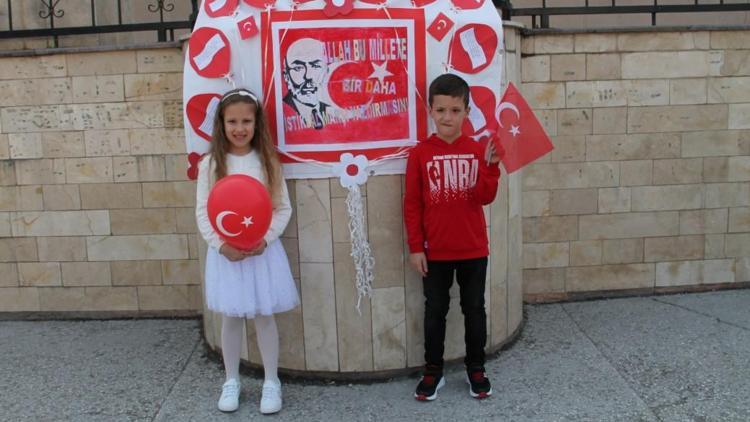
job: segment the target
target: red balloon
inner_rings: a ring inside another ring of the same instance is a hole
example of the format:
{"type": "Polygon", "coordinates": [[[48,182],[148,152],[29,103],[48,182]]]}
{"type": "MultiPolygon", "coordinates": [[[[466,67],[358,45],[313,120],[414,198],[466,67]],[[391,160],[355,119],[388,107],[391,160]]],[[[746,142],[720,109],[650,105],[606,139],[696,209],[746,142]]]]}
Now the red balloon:
{"type": "Polygon", "coordinates": [[[215,184],[209,195],[207,205],[208,215],[214,229],[226,243],[240,250],[252,250],[260,244],[271,223],[272,211],[271,198],[264,184],[252,177],[242,174],[237,174],[224,177],[215,184]]]}

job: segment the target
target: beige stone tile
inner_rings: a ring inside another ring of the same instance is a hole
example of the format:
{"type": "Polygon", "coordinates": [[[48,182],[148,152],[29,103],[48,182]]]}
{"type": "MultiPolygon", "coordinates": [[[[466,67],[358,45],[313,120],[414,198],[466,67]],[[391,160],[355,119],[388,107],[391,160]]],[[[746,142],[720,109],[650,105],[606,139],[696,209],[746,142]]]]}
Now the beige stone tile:
{"type": "Polygon", "coordinates": [[[43,190],[42,186],[36,185],[23,186],[0,188],[0,210],[15,211],[36,211],[43,210],[43,198],[42,194],[43,190]]]}
{"type": "Polygon", "coordinates": [[[663,133],[659,134],[635,134],[593,135],[586,137],[586,161],[648,159],[659,158],[676,158],[680,156],[680,135],[676,133],[663,133]]]}
{"type": "Polygon", "coordinates": [[[750,184],[744,183],[712,183],[710,184],[705,184],[705,208],[711,208],[750,206],[750,184]]]}
{"type": "Polygon", "coordinates": [[[707,101],[707,83],[706,79],[686,78],[684,79],[674,79],[669,81],[670,87],[670,104],[678,105],[685,104],[705,104],[707,101]]]}
{"type": "Polygon", "coordinates": [[[10,237],[11,235],[10,216],[10,212],[0,212],[0,237],[10,237]]]}
{"type": "Polygon", "coordinates": [[[338,336],[339,363],[341,372],[358,371],[373,371],[373,349],[372,318],[370,298],[362,297],[360,304],[361,316],[357,311],[356,306],[358,299],[358,295],[356,287],[356,276],[353,262],[350,256],[350,246],[346,243],[334,243],[334,268],[337,330],[338,336]]]}
{"type": "Polygon", "coordinates": [[[550,80],[550,56],[546,55],[541,55],[537,56],[531,56],[522,58],[521,63],[521,82],[546,82],[550,80]]]}
{"type": "Polygon", "coordinates": [[[31,211],[14,213],[10,216],[14,236],[64,236],[87,235],[102,235],[110,233],[109,216],[108,211],[58,211],[36,212],[31,211]]]}
{"type": "Polygon", "coordinates": [[[176,100],[182,98],[182,75],[178,73],[141,73],[137,74],[124,74],[125,90],[125,97],[127,101],[162,100],[176,100]]]}
{"type": "Polygon", "coordinates": [[[130,208],[140,208],[143,206],[141,185],[137,183],[120,183],[116,184],[110,183],[101,183],[97,184],[86,184],[80,186],[81,204],[83,209],[107,209],[130,208]]]}
{"type": "Polygon", "coordinates": [[[588,80],[616,80],[621,78],[621,54],[586,54],[586,76],[588,80]]]}
{"type": "Polygon", "coordinates": [[[623,186],[629,186],[650,185],[652,181],[653,162],[650,160],[635,160],[631,161],[620,161],[620,184],[623,186]]]}
{"type": "Polygon", "coordinates": [[[23,238],[0,237],[0,262],[13,262],[34,261],[38,261],[37,246],[36,239],[31,237],[23,238]]]}
{"type": "Polygon", "coordinates": [[[744,31],[737,30],[735,31],[712,31],[710,37],[710,47],[713,49],[745,49],[750,43],[750,34],[748,34],[744,31]]]}
{"type": "Polygon", "coordinates": [[[750,102],[750,77],[726,77],[724,78],[709,78],[707,87],[709,103],[746,103],[750,102]]]}
{"type": "Polygon", "coordinates": [[[675,52],[654,52],[628,53],[622,54],[622,76],[626,79],[671,78],[696,77],[704,77],[709,75],[709,66],[710,56],[707,51],[677,51],[675,52]]]}
{"type": "Polygon", "coordinates": [[[668,105],[670,96],[669,80],[663,79],[658,80],[640,80],[626,81],[624,84],[628,106],[649,106],[668,105]]]}
{"type": "Polygon", "coordinates": [[[727,257],[734,257],[738,258],[750,256],[750,233],[741,233],[737,234],[726,234],[726,253],[727,257]]]}
{"type": "Polygon", "coordinates": [[[110,263],[111,268],[112,284],[116,286],[158,285],[162,285],[162,274],[161,263],[158,261],[149,261],[142,260],[138,261],[114,261],[110,263]]]}
{"type": "Polygon", "coordinates": [[[59,110],[59,116],[69,119],[63,129],[70,130],[78,130],[155,128],[164,126],[163,103],[159,101],[140,101],[138,102],[128,102],[60,105],[59,110]]]}
{"type": "Polygon", "coordinates": [[[200,285],[201,275],[198,260],[168,260],[162,262],[161,266],[162,270],[162,277],[165,285],[175,285],[179,284],[200,285]]]}
{"type": "Polygon", "coordinates": [[[404,252],[398,247],[403,245],[402,234],[403,230],[402,211],[402,190],[393,188],[400,185],[400,176],[381,176],[368,179],[367,213],[369,221],[377,223],[368,226],[368,235],[376,267],[373,284],[376,288],[404,286],[404,252]]]}
{"type": "Polygon", "coordinates": [[[524,55],[531,55],[535,54],[535,36],[525,36],[521,38],[521,50],[524,55]]]}
{"type": "MultiPolygon", "coordinates": [[[[0,287],[19,287],[19,277],[17,265],[16,263],[0,263],[0,287]]],[[[0,309],[6,310],[5,309],[0,307],[0,309]]]]}
{"type": "Polygon", "coordinates": [[[648,212],[593,215],[579,217],[579,240],[598,239],[612,239],[654,236],[666,236],[677,235],[679,231],[679,213],[675,211],[665,212],[648,212]]]}
{"type": "Polygon", "coordinates": [[[657,185],[668,184],[680,184],[701,183],[703,175],[703,160],[700,158],[695,158],[691,159],[676,159],[654,160],[653,165],[653,184],[657,185]]]}
{"type": "Polygon", "coordinates": [[[189,166],[188,158],[186,154],[179,155],[168,155],[164,157],[166,170],[166,181],[188,181],[189,179],[187,173],[189,166]]]}
{"type": "Polygon", "coordinates": [[[30,132],[26,133],[14,133],[8,134],[9,148],[10,159],[36,159],[43,158],[42,137],[40,132],[30,132]]]}
{"type": "Polygon", "coordinates": [[[0,119],[3,130],[9,133],[35,132],[67,130],[73,130],[74,128],[70,120],[67,119],[71,116],[61,114],[61,106],[53,105],[46,105],[44,106],[32,106],[8,107],[0,109],[0,119]]]}
{"type": "Polygon", "coordinates": [[[137,69],[139,73],[174,72],[182,72],[184,64],[183,53],[178,49],[156,49],[152,50],[140,50],[136,51],[137,69]]]}
{"type": "Polygon", "coordinates": [[[522,175],[524,190],[540,189],[567,189],[618,186],[619,172],[618,164],[613,162],[597,162],[595,163],[567,163],[533,164],[525,168],[522,175]]]}
{"type": "MultiPolygon", "coordinates": [[[[0,163],[0,186],[12,186],[17,184],[16,175],[15,161],[7,160],[2,160],[0,163]]],[[[22,161],[18,163],[23,163],[22,161]]]]}
{"type": "Polygon", "coordinates": [[[183,235],[134,235],[130,236],[94,236],[86,238],[88,257],[90,261],[146,260],[171,259],[188,259],[187,237],[183,235]]]}
{"type": "Polygon", "coordinates": [[[143,183],[143,206],[147,208],[154,207],[187,207],[195,205],[195,182],[189,182],[143,183]]]}
{"type": "Polygon", "coordinates": [[[124,91],[123,76],[119,74],[117,75],[87,76],[77,76],[72,78],[73,94],[73,100],[77,103],[88,103],[111,102],[125,101],[124,91]]]}
{"type": "Polygon", "coordinates": [[[683,50],[708,49],[707,37],[709,32],[670,32],[668,33],[659,33],[657,37],[652,33],[623,33],[617,35],[618,51],[660,51],[683,50]]]}
{"type": "Polygon", "coordinates": [[[644,288],[653,287],[655,278],[655,268],[654,264],[620,264],[618,265],[609,265],[585,267],[570,267],[566,269],[566,289],[570,292],[612,290],[644,288]]]}
{"type": "Polygon", "coordinates": [[[406,343],[405,304],[404,289],[400,287],[391,287],[393,288],[375,289],[373,293],[372,303],[373,347],[374,369],[379,370],[402,368],[406,366],[406,343]]]}
{"type": "Polygon", "coordinates": [[[586,80],[586,54],[564,54],[562,55],[551,55],[551,80],[555,81],[586,80]]]}
{"type": "Polygon", "coordinates": [[[741,149],[741,131],[736,131],[723,130],[721,131],[712,131],[688,132],[682,133],[682,157],[701,157],[722,156],[743,155],[741,149]]]}
{"type": "Polygon", "coordinates": [[[556,82],[558,83],[525,83],[521,85],[520,89],[531,107],[536,110],[541,109],[556,109],[565,107],[565,83],[556,82]]]}
{"type": "Polygon", "coordinates": [[[293,310],[283,313],[275,315],[276,322],[279,332],[280,339],[279,344],[280,353],[279,360],[280,367],[299,370],[305,370],[304,336],[303,327],[302,308],[298,307],[293,310]]]}
{"type": "Polygon", "coordinates": [[[699,259],[704,259],[704,253],[705,239],[704,235],[692,235],[690,236],[679,236],[663,237],[645,238],[645,262],[699,259]]]}
{"type": "Polygon", "coordinates": [[[587,81],[583,82],[566,82],[566,107],[571,108],[594,107],[610,107],[623,106],[627,105],[627,98],[626,83],[622,81],[587,81]]]}
{"type": "Polygon", "coordinates": [[[736,157],[729,157],[728,162],[728,181],[733,182],[743,182],[750,181],[750,156],[740,156],[736,157]]]}
{"type": "Polygon", "coordinates": [[[69,75],[119,75],[125,73],[132,73],[136,72],[136,51],[114,51],[112,52],[98,52],[95,54],[88,53],[74,54],[70,54],[65,57],[67,64],[69,75]]]}
{"type": "Polygon", "coordinates": [[[140,311],[174,310],[197,311],[200,306],[200,291],[199,286],[183,285],[174,285],[170,286],[137,286],[138,307],[140,311]]]}
{"type": "Polygon", "coordinates": [[[725,258],[725,234],[711,234],[709,235],[705,235],[705,248],[704,255],[706,259],[725,258]]]}
{"type": "Polygon", "coordinates": [[[294,238],[281,237],[279,240],[281,241],[287,255],[292,273],[293,277],[296,278],[300,278],[300,270],[299,251],[298,240],[294,238]]]}
{"type": "Polygon", "coordinates": [[[289,194],[290,202],[292,206],[293,211],[289,222],[287,226],[282,234],[282,237],[286,237],[298,239],[297,213],[296,206],[297,203],[296,198],[296,181],[292,180],[287,180],[287,189],[289,194]]]}
{"type": "Polygon", "coordinates": [[[8,135],[6,134],[0,134],[0,160],[6,160],[10,158],[9,146],[8,135]]]}
{"type": "Polygon", "coordinates": [[[19,288],[13,287],[7,288],[0,288],[0,308],[5,312],[15,312],[40,311],[38,288],[34,287],[23,287],[19,288]]]}
{"type": "Polygon", "coordinates": [[[691,285],[721,283],[730,283],[735,281],[734,264],[734,260],[730,259],[726,260],[683,261],[656,263],[656,286],[668,286],[691,285]]]}
{"type": "Polygon", "coordinates": [[[32,286],[36,287],[41,286],[58,286],[62,285],[60,268],[60,264],[56,262],[40,262],[36,263],[18,263],[19,282],[20,286],[32,286]]]}
{"type": "Polygon", "coordinates": [[[45,158],[85,157],[84,140],[83,132],[75,132],[42,132],[42,149],[45,158]]]}
{"type": "Polygon", "coordinates": [[[84,132],[85,150],[87,156],[113,156],[130,155],[130,142],[129,131],[124,128],[119,130],[89,130],[84,132]]]}
{"type": "Polygon", "coordinates": [[[523,217],[534,217],[547,216],[551,214],[551,202],[550,204],[551,196],[553,191],[525,191],[524,194],[522,208],[523,206],[523,217]]]}
{"type": "Polygon", "coordinates": [[[64,159],[40,159],[38,160],[20,160],[15,162],[17,181],[19,185],[56,184],[63,184],[66,182],[65,175],[65,164],[64,159]]]}
{"type": "MultiPolygon", "coordinates": [[[[414,367],[424,365],[424,304],[423,285],[421,276],[408,265],[404,272],[405,280],[405,287],[404,291],[405,299],[406,327],[406,347],[407,363],[408,367],[414,367]]],[[[405,251],[405,259],[408,258],[405,251]]]]}
{"type": "Polygon", "coordinates": [[[557,135],[585,135],[593,133],[592,118],[592,109],[566,109],[558,111],[558,124],[557,135]]]}
{"type": "Polygon", "coordinates": [[[680,234],[684,235],[689,234],[724,233],[727,231],[728,219],[728,212],[726,208],[721,208],[717,209],[712,209],[680,211],[680,234]]]}
{"type": "MultiPolygon", "coordinates": [[[[346,198],[337,198],[331,197],[331,213],[332,221],[339,221],[343,223],[339,224],[332,224],[332,238],[334,243],[350,243],[350,234],[347,222],[349,218],[346,205],[346,198]]],[[[367,210],[365,207],[365,225],[367,222],[367,210]]],[[[363,198],[363,201],[366,205],[366,198],[363,198]]]]}
{"type": "Polygon", "coordinates": [[[176,225],[176,233],[198,233],[196,218],[195,213],[195,208],[191,207],[187,208],[173,208],[175,213],[176,225]]]}
{"type": "Polygon", "coordinates": [[[578,33],[580,34],[574,34],[575,52],[594,52],[617,51],[617,38],[616,34],[592,33],[578,33]]]}
{"type": "Polygon", "coordinates": [[[598,213],[604,214],[607,213],[615,213],[631,211],[631,188],[625,188],[604,188],[598,190],[598,213]]]}
{"type": "Polygon", "coordinates": [[[39,290],[40,311],[137,311],[137,298],[135,288],[125,287],[67,287],[65,288],[44,288],[39,290]]]}
{"type": "Polygon", "coordinates": [[[47,105],[65,103],[71,102],[71,84],[69,78],[45,78],[43,79],[21,79],[4,81],[0,81],[0,89],[5,94],[2,100],[0,100],[0,105],[4,106],[47,105]]]}
{"type": "Polygon", "coordinates": [[[0,80],[15,79],[13,80],[40,78],[66,77],[66,68],[65,57],[61,55],[48,55],[46,56],[16,57],[3,59],[3,65],[0,69],[0,80]]]}
{"type": "Polygon", "coordinates": [[[185,140],[184,129],[180,128],[159,128],[137,129],[132,129],[129,131],[130,143],[130,150],[133,155],[151,155],[174,154],[185,154],[185,140]]]}
{"type": "Polygon", "coordinates": [[[741,207],[739,208],[733,208],[729,209],[729,232],[750,232],[750,207],[741,207]]]}
{"type": "Polygon", "coordinates": [[[626,131],[626,125],[627,109],[624,107],[609,107],[605,108],[593,108],[593,134],[624,134],[626,131]]]}
{"type": "MultiPolygon", "coordinates": [[[[568,190],[556,190],[550,191],[550,209],[552,215],[592,214],[597,213],[597,189],[572,189],[568,190]]],[[[576,227],[575,232],[578,232],[576,227]]]]}
{"type": "Polygon", "coordinates": [[[750,75],[750,50],[726,50],[724,53],[724,61],[721,63],[719,75],[726,76],[750,75]]]}
{"type": "Polygon", "coordinates": [[[555,147],[550,153],[545,156],[551,162],[578,162],[585,161],[585,151],[586,147],[585,136],[581,135],[577,135],[575,136],[556,136],[552,141],[555,147]]]}
{"type": "Polygon", "coordinates": [[[59,210],[77,210],[81,209],[81,203],[79,187],[78,185],[45,185],[43,188],[43,193],[44,209],[48,211],[59,210]]]}
{"type": "Polygon", "coordinates": [[[570,264],[570,248],[568,242],[556,242],[554,243],[527,243],[523,245],[523,269],[535,268],[566,267],[570,264]]]}
{"type": "Polygon", "coordinates": [[[569,216],[557,216],[541,217],[523,218],[523,238],[525,242],[550,242],[570,240],[576,240],[578,231],[578,217],[574,215],[569,216]]]}
{"type": "Polygon", "coordinates": [[[744,258],[740,258],[736,259],[736,268],[735,279],[737,282],[741,282],[750,281],[750,257],[746,257],[744,258]]]}
{"type": "Polygon", "coordinates": [[[59,235],[54,237],[37,237],[36,241],[38,248],[38,257],[41,262],[52,261],[56,261],[60,262],[67,261],[86,261],[86,255],[85,238],[77,236],[65,237],[59,235]]]}
{"type": "Polygon", "coordinates": [[[602,264],[602,240],[588,240],[586,241],[574,241],[570,242],[570,266],[577,266],[598,265],[602,264]]]}
{"type": "MultiPolygon", "coordinates": [[[[300,263],[328,263],[333,262],[332,231],[330,191],[328,180],[298,180],[296,184],[297,216],[299,235],[300,263]]],[[[335,222],[339,224],[344,222],[335,222]]]]}
{"type": "MultiPolygon", "coordinates": [[[[205,250],[201,254],[199,244],[199,235],[195,234],[187,235],[188,239],[189,257],[191,259],[205,259],[205,250]]],[[[200,241],[205,247],[205,242],[201,237],[200,241]]]]}
{"type": "Polygon", "coordinates": [[[184,118],[183,105],[182,101],[163,101],[163,112],[164,128],[183,128],[184,122],[184,118]]]}
{"type": "Polygon", "coordinates": [[[639,263],[644,261],[644,238],[633,238],[631,239],[624,239],[602,240],[602,264],[616,264],[639,263]]]}
{"type": "Polygon", "coordinates": [[[527,269],[523,270],[524,294],[561,293],[565,292],[565,268],[544,268],[542,269],[527,269]]]}
{"type": "Polygon", "coordinates": [[[111,234],[116,235],[141,234],[172,234],[177,232],[176,225],[175,210],[171,208],[155,208],[153,209],[139,209],[117,210],[109,210],[110,216],[111,234]]]}
{"type": "Polygon", "coordinates": [[[307,370],[322,371],[339,371],[338,340],[336,325],[334,271],[332,263],[303,263],[301,265],[301,295],[303,315],[305,346],[305,358],[307,370]]]}
{"type": "Polygon", "coordinates": [[[549,110],[537,109],[534,113],[537,118],[540,122],[546,133],[550,136],[557,136],[557,110],[549,110]]]}
{"type": "MultiPolygon", "coordinates": [[[[730,113],[727,105],[722,104],[718,105],[695,105],[640,107],[633,107],[628,109],[628,133],[659,132],[691,131],[725,129],[727,120],[730,113]]],[[[732,126],[731,118],[729,128],[738,128],[732,126]]]]}
{"type": "Polygon", "coordinates": [[[111,286],[111,280],[110,265],[106,262],[65,262],[60,264],[62,273],[62,282],[63,286],[74,286],[78,287],[85,286],[111,286]]]}
{"type": "Polygon", "coordinates": [[[573,35],[533,35],[534,43],[534,52],[537,54],[564,53],[571,53],[574,49],[574,40],[573,35]]]}
{"type": "Polygon", "coordinates": [[[166,164],[165,157],[156,155],[152,156],[139,156],[135,157],[135,166],[137,173],[135,177],[136,180],[142,182],[161,182],[166,181],[166,164]]]}
{"type": "Polygon", "coordinates": [[[631,198],[633,211],[658,211],[671,210],[694,209],[701,208],[703,203],[703,189],[702,185],[672,185],[668,186],[651,186],[633,187],[631,198]]]}

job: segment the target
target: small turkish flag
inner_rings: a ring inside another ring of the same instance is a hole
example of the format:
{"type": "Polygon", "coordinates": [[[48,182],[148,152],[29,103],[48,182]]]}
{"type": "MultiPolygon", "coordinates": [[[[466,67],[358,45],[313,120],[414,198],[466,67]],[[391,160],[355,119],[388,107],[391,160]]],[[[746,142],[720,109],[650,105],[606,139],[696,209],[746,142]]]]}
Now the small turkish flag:
{"type": "Polygon", "coordinates": [[[427,29],[427,32],[435,38],[436,40],[441,41],[454,25],[454,22],[444,14],[441,11],[427,29]]]}
{"type": "Polygon", "coordinates": [[[250,16],[242,20],[237,23],[241,39],[247,39],[257,35],[259,31],[257,25],[255,18],[252,14],[250,16]]]}
{"type": "Polygon", "coordinates": [[[534,161],[552,150],[554,147],[544,129],[526,101],[513,84],[510,82],[495,113],[499,126],[496,140],[506,152],[502,162],[507,172],[511,173],[534,161]]]}

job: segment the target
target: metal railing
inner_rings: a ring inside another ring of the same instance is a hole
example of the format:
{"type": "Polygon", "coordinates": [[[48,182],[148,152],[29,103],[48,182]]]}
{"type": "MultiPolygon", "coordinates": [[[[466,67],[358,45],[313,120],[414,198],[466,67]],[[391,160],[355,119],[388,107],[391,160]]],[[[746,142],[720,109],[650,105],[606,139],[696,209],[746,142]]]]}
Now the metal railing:
{"type": "Polygon", "coordinates": [[[657,0],[653,0],[653,4],[633,5],[618,5],[615,0],[611,0],[610,5],[602,6],[589,6],[589,0],[582,0],[582,6],[564,6],[556,7],[547,5],[548,0],[542,0],[542,7],[524,7],[514,8],[510,0],[493,0],[494,5],[502,12],[504,20],[516,16],[531,16],[533,28],[549,28],[549,23],[550,16],[575,15],[639,14],[650,14],[652,27],[657,24],[657,14],[672,13],[728,12],[750,11],[750,3],[726,3],[722,0],[717,3],[707,4],[699,3],[699,0],[687,1],[683,4],[659,4],[657,0]]]}
{"type": "MultiPolygon", "coordinates": [[[[198,13],[198,0],[190,0],[192,11],[186,20],[172,21],[165,20],[165,12],[172,12],[175,8],[173,1],[167,0],[153,0],[145,6],[148,12],[159,16],[151,22],[125,23],[123,19],[123,9],[122,0],[116,0],[117,23],[100,25],[97,21],[96,0],[90,0],[90,10],[91,24],[84,26],[71,26],[59,27],[56,22],[65,16],[64,3],[60,0],[39,0],[40,4],[39,18],[47,23],[45,28],[35,29],[16,29],[14,26],[12,0],[7,0],[7,30],[0,30],[0,39],[43,37],[52,37],[54,41],[54,48],[59,46],[58,37],[71,35],[98,34],[128,32],[155,31],[159,42],[174,41],[175,30],[192,28],[198,13]]],[[[75,13],[81,13],[77,9],[75,13]]],[[[112,3],[108,2],[110,8],[112,3]]]]}

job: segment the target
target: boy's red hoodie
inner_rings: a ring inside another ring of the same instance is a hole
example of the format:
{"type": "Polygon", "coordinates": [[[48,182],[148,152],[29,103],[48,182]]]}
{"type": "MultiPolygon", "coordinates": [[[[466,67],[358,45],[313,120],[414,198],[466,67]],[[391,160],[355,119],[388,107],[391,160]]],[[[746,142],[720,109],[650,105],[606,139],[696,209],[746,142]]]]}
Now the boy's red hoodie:
{"type": "Polygon", "coordinates": [[[407,163],[405,184],[404,215],[410,253],[425,252],[428,260],[460,260],[484,257],[489,254],[485,220],[482,206],[491,203],[496,195],[500,173],[498,164],[487,164],[484,159],[485,146],[463,135],[450,144],[434,135],[417,144],[410,152],[407,163]]]}

